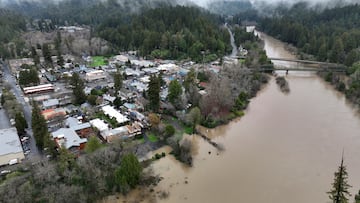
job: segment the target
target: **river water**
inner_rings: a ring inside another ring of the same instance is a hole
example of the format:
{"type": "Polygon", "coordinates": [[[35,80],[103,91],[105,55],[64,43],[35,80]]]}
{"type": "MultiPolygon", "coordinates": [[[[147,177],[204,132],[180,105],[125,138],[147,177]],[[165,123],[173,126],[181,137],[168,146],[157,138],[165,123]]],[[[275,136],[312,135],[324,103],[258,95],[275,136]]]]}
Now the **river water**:
{"type": "MultiPolygon", "coordinates": [[[[165,199],[144,199],[148,201],[167,202],[174,203],[178,202],[211,203],[227,202],[232,203],[321,203],[329,202],[326,192],[330,189],[333,178],[333,173],[337,170],[343,149],[349,176],[349,182],[353,196],[360,188],[360,116],[354,108],[346,102],[344,96],[336,91],[313,73],[305,72],[290,72],[286,77],[289,83],[291,92],[285,95],[279,90],[273,77],[268,85],[252,99],[244,117],[236,120],[227,125],[208,131],[204,130],[213,140],[225,146],[225,151],[219,153],[210,145],[197,136],[192,136],[195,148],[194,153],[194,166],[190,169],[176,161],[172,156],[168,156],[156,162],[152,166],[155,173],[159,174],[164,178],[155,189],[155,191],[167,191],[170,195],[165,199]]],[[[287,51],[282,43],[266,35],[260,34],[265,42],[265,49],[269,57],[296,58],[287,51]]],[[[275,62],[275,65],[290,66],[295,64],[275,62]]]]}

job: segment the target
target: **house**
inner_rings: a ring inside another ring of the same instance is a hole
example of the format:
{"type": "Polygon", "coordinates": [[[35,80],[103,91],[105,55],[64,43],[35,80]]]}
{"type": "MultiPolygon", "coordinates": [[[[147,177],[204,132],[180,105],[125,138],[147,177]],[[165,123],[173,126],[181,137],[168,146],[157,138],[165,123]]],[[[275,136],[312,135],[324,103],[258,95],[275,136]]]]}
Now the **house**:
{"type": "Polygon", "coordinates": [[[117,55],[112,58],[117,62],[121,64],[124,64],[129,61],[129,58],[127,56],[123,55],[117,55]]]}
{"type": "Polygon", "coordinates": [[[56,82],[57,80],[56,76],[55,76],[48,72],[47,72],[45,73],[44,74],[44,75],[49,82],[56,82]]]}
{"type": "Polygon", "coordinates": [[[157,70],[169,73],[173,73],[179,70],[179,68],[176,64],[170,63],[168,64],[163,64],[158,66],[157,69],[157,70]]]}
{"type": "Polygon", "coordinates": [[[137,90],[135,91],[142,92],[147,91],[148,87],[148,85],[138,81],[134,81],[130,83],[130,88],[131,86],[132,90],[137,90]]]}
{"type": "Polygon", "coordinates": [[[119,124],[123,124],[129,121],[129,119],[125,116],[123,115],[118,111],[112,107],[108,105],[102,107],[102,111],[103,111],[105,115],[109,116],[111,118],[115,118],[116,120],[119,124]]]}
{"type": "Polygon", "coordinates": [[[25,158],[23,151],[17,132],[16,128],[9,128],[7,129],[0,129],[0,166],[9,164],[11,160],[17,160],[16,164],[25,158]]]}
{"type": "Polygon", "coordinates": [[[145,116],[139,112],[137,111],[130,111],[130,117],[135,120],[140,121],[144,121],[146,118],[146,116],[145,116]]]}
{"type": "Polygon", "coordinates": [[[43,109],[48,109],[57,108],[59,105],[59,100],[57,99],[51,99],[43,101],[42,105],[43,107],[43,109]]]}
{"type": "Polygon", "coordinates": [[[66,116],[66,112],[65,109],[61,108],[54,109],[54,108],[52,109],[48,109],[41,112],[41,113],[44,117],[46,121],[51,121],[49,120],[55,119],[59,117],[63,117],[66,116]]]}
{"type": "Polygon", "coordinates": [[[139,67],[143,67],[147,68],[155,65],[153,62],[144,60],[131,60],[131,64],[139,67]]]}
{"type": "Polygon", "coordinates": [[[109,127],[103,120],[96,118],[98,119],[95,119],[88,122],[91,124],[92,128],[93,127],[97,129],[101,132],[109,129],[109,127]]]}
{"type": "Polygon", "coordinates": [[[70,128],[74,126],[80,125],[81,123],[77,118],[73,117],[68,117],[65,121],[65,125],[69,128],[70,128]]]}
{"type": "Polygon", "coordinates": [[[128,128],[125,126],[124,126],[117,128],[113,129],[109,129],[101,132],[100,134],[103,139],[107,142],[110,143],[121,138],[127,138],[127,137],[129,134],[128,128]]]}
{"type": "Polygon", "coordinates": [[[108,94],[104,94],[106,95],[103,95],[103,99],[106,101],[108,101],[112,103],[115,101],[116,97],[113,97],[108,94]]]}
{"type": "Polygon", "coordinates": [[[89,82],[96,80],[106,79],[107,78],[105,72],[102,70],[93,70],[95,71],[87,72],[85,76],[85,80],[89,82]]]}
{"type": "Polygon", "coordinates": [[[87,140],[88,139],[79,137],[79,136],[73,129],[67,128],[60,128],[60,129],[50,134],[59,148],[65,147],[67,149],[73,153],[77,155],[79,155],[80,151],[85,148],[86,142],[87,144],[87,140]]]}
{"type": "Polygon", "coordinates": [[[90,123],[88,122],[84,123],[81,123],[81,124],[70,127],[70,129],[74,130],[78,136],[79,135],[81,138],[85,138],[89,137],[89,136],[94,134],[94,132],[92,128],[90,123]]]}
{"type": "Polygon", "coordinates": [[[126,68],[125,71],[126,76],[133,77],[139,77],[145,74],[143,73],[145,72],[136,69],[136,70],[130,68],[126,68]]]}
{"type": "Polygon", "coordinates": [[[132,125],[126,125],[126,129],[127,128],[129,133],[129,137],[134,137],[132,136],[140,135],[142,132],[143,125],[139,122],[136,122],[132,123],[132,125]]]}

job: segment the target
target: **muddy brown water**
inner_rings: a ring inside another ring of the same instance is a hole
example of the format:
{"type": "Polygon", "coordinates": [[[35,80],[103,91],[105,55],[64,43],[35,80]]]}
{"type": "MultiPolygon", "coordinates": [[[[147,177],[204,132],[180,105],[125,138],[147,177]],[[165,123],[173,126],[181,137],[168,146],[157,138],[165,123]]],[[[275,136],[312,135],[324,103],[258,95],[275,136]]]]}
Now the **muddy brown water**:
{"type": "MultiPolygon", "coordinates": [[[[333,178],[333,174],[338,167],[343,149],[345,153],[345,161],[348,171],[352,195],[351,200],[360,187],[360,117],[358,111],[345,101],[344,96],[336,91],[313,73],[307,72],[290,72],[286,77],[290,86],[290,93],[286,95],[281,93],[273,77],[266,87],[252,100],[246,112],[245,116],[228,124],[209,131],[203,130],[214,141],[225,146],[224,152],[219,152],[213,147],[197,136],[190,137],[194,142],[194,165],[191,169],[176,161],[172,156],[168,156],[152,164],[153,171],[164,178],[151,194],[152,198],[146,196],[134,201],[153,202],[167,202],[174,203],[178,202],[211,203],[227,202],[232,203],[324,203],[329,202],[327,192],[330,188],[333,178]],[[161,200],[155,193],[163,190],[170,194],[167,198],[161,200]]],[[[260,34],[264,40],[267,53],[269,57],[296,58],[285,49],[283,43],[265,35],[260,34]]],[[[134,192],[126,198],[122,197],[117,200],[111,197],[108,202],[122,202],[143,194],[147,189],[143,189],[134,192]]],[[[293,64],[286,62],[275,62],[275,65],[293,66],[293,64]]],[[[170,151],[167,147],[159,151],[170,151]]]]}

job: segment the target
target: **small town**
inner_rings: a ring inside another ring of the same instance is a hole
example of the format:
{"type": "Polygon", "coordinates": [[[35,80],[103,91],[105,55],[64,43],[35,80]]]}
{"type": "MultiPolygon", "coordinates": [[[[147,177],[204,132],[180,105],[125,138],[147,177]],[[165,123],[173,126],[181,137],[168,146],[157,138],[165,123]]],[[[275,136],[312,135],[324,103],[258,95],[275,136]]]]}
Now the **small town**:
{"type": "Polygon", "coordinates": [[[79,203],[91,202],[102,203],[176,203],[189,202],[300,203],[309,202],[360,203],[360,138],[360,26],[359,22],[360,4],[355,1],[319,0],[261,1],[257,0],[17,0],[0,0],[0,202],[79,203]]]}

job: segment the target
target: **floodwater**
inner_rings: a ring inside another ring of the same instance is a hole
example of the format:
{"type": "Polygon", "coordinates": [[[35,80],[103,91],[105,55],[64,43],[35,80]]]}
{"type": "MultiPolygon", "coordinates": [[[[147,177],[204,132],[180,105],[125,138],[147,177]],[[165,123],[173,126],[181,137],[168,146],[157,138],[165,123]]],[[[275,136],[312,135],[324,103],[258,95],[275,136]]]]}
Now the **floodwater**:
{"type": "MultiPolygon", "coordinates": [[[[159,191],[165,191],[170,194],[166,199],[156,198],[156,202],[166,202],[175,203],[179,202],[210,203],[228,202],[241,203],[324,203],[329,202],[326,192],[330,189],[334,174],[340,162],[343,149],[349,176],[349,184],[353,186],[351,200],[360,187],[360,117],[357,110],[347,103],[343,95],[336,91],[313,73],[307,72],[290,72],[286,77],[290,86],[290,94],[284,94],[280,91],[273,77],[266,87],[252,100],[244,117],[236,120],[225,126],[219,127],[213,130],[204,130],[215,142],[220,143],[226,148],[223,152],[219,152],[199,137],[192,136],[195,148],[194,153],[194,166],[189,168],[179,163],[170,155],[152,164],[153,171],[164,178],[155,189],[155,193],[159,191]]],[[[265,41],[265,48],[269,57],[296,58],[285,49],[282,43],[265,35],[259,34],[265,41]]],[[[289,66],[295,65],[287,62],[279,64],[289,66]]]]}

